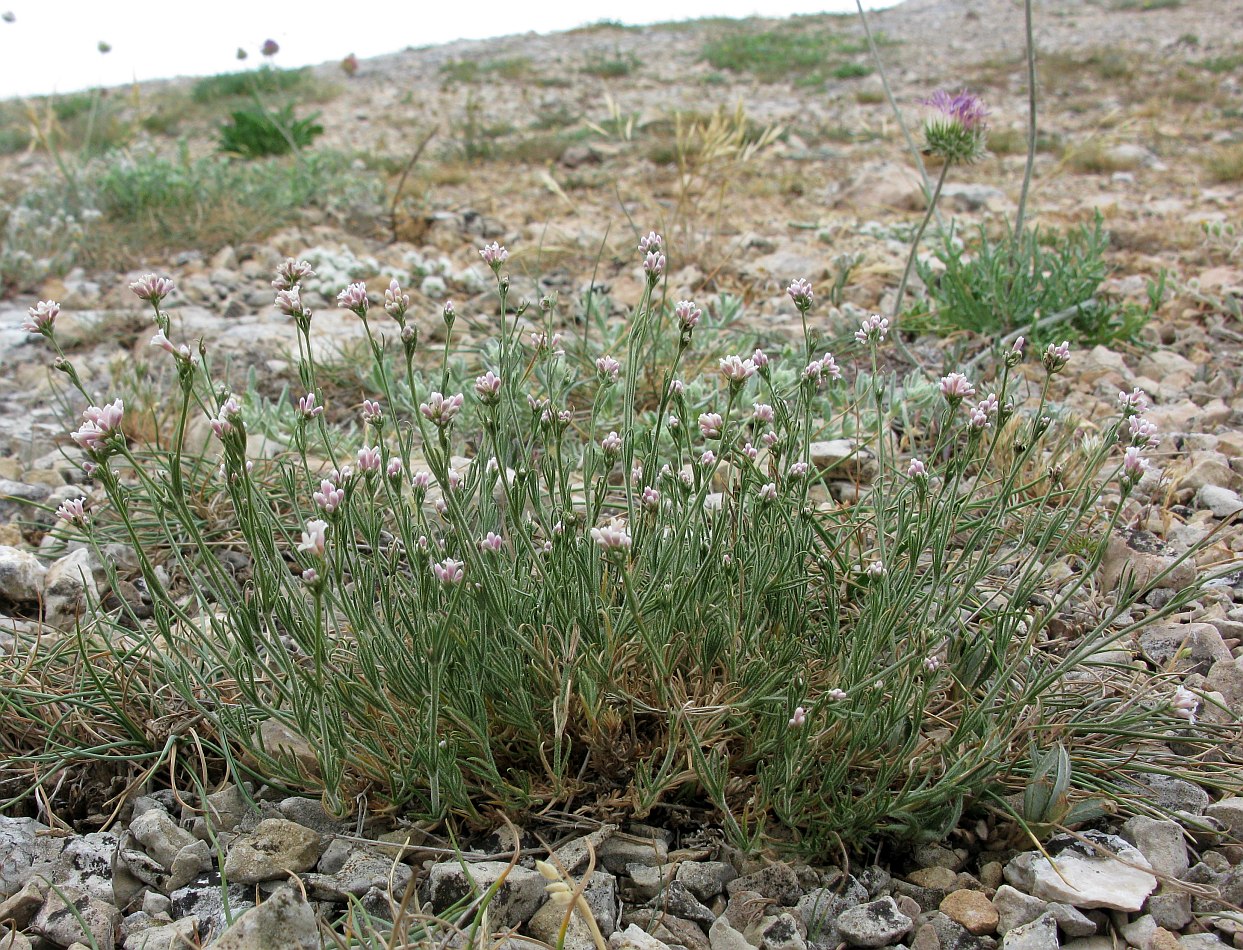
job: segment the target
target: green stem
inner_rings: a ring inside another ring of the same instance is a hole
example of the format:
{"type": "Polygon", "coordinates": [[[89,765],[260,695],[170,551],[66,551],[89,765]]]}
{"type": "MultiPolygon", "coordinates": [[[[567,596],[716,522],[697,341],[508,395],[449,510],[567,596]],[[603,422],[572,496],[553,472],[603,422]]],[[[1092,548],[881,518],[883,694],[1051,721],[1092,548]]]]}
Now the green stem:
{"type": "MultiPolygon", "coordinates": [[[[912,241],[910,250],[895,297],[891,315],[891,319],[896,320],[901,310],[905,292],[917,255],[919,245],[929,222],[933,215],[949,170],[951,162],[946,161],[941,170],[934,189],[930,198],[927,211],[912,241]]],[[[895,332],[895,340],[900,344],[900,340],[895,332]]]]}
{"type": "Polygon", "coordinates": [[[1012,237],[1016,247],[1023,229],[1026,204],[1034,168],[1034,162],[1037,144],[1037,96],[1035,51],[1032,18],[1032,0],[1024,0],[1025,26],[1025,38],[1027,62],[1028,104],[1027,154],[1025,169],[1016,215],[1014,231],[1012,237]]]}

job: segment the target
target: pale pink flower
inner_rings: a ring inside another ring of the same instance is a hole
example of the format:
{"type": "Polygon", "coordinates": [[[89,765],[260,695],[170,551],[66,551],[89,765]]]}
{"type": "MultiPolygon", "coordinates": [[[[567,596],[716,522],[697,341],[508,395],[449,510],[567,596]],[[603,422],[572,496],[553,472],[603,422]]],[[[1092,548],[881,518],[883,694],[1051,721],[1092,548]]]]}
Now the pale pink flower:
{"type": "Polygon", "coordinates": [[[364,446],[358,450],[356,458],[359,471],[364,473],[373,472],[378,472],[382,463],[381,453],[379,447],[368,447],[364,446]]]}
{"type": "Polygon", "coordinates": [[[867,574],[875,578],[884,577],[887,573],[887,569],[883,562],[879,560],[875,560],[868,565],[866,569],[867,574]]]}
{"type": "Polygon", "coordinates": [[[827,691],[825,695],[829,699],[833,701],[844,701],[847,697],[847,693],[839,688],[834,688],[827,691]]]}
{"type": "Polygon", "coordinates": [[[438,392],[433,391],[429,396],[427,402],[420,404],[420,413],[439,428],[445,428],[449,426],[454,418],[460,411],[464,403],[464,397],[461,393],[446,397],[438,392]]]}
{"type": "Polygon", "coordinates": [[[595,543],[606,553],[620,552],[630,549],[632,542],[631,536],[626,528],[612,525],[592,528],[590,534],[595,543]]]}
{"type": "Polygon", "coordinates": [[[705,450],[700,457],[700,464],[706,468],[713,466],[716,461],[716,454],[711,450],[705,450]]]}
{"type": "Polygon", "coordinates": [[[601,440],[600,447],[606,458],[614,458],[620,453],[622,446],[622,440],[616,431],[611,431],[601,440]]]}
{"type": "Polygon", "coordinates": [[[1063,341],[1060,345],[1049,344],[1041,359],[1049,374],[1058,372],[1066,366],[1070,359],[1070,349],[1068,341],[1063,341]]]}
{"type": "Polygon", "coordinates": [[[169,295],[174,288],[172,281],[168,278],[150,274],[146,274],[129,285],[130,289],[140,298],[158,306],[162,299],[169,295]]]}
{"type": "Polygon", "coordinates": [[[656,512],[659,508],[661,497],[660,492],[655,488],[650,485],[644,488],[640,498],[640,504],[647,512],[656,512]]]}
{"type": "Polygon", "coordinates": [[[758,491],[758,496],[761,502],[768,503],[772,503],[776,501],[778,493],[776,484],[772,482],[767,482],[758,491]]]}
{"type": "Polygon", "coordinates": [[[974,387],[962,373],[952,372],[940,379],[940,390],[945,398],[952,401],[957,401],[974,395],[976,391],[974,387]]]}
{"type": "Polygon", "coordinates": [[[776,432],[768,429],[761,437],[762,444],[767,448],[772,448],[779,443],[780,439],[776,432]]]}
{"type": "Polygon", "coordinates": [[[794,711],[793,715],[788,722],[788,727],[792,729],[801,728],[806,722],[806,709],[802,706],[798,706],[794,711]]]}
{"type": "Polygon", "coordinates": [[[740,386],[755,375],[756,367],[753,361],[749,359],[743,359],[735,354],[719,360],[719,373],[732,386],[740,386]]]}
{"type": "Polygon", "coordinates": [[[408,295],[403,293],[400,284],[396,279],[392,279],[385,293],[384,309],[391,316],[400,321],[410,306],[410,299],[408,295]]]}
{"type": "Polygon", "coordinates": [[[878,314],[873,314],[863,320],[860,329],[856,331],[855,338],[860,344],[876,345],[885,340],[889,327],[889,321],[878,314]]]}
{"type": "Polygon", "coordinates": [[[718,413],[713,412],[701,414],[698,418],[699,429],[705,438],[719,438],[723,424],[723,417],[718,413]]]}
{"type": "Polygon", "coordinates": [[[645,236],[641,237],[638,248],[643,254],[654,253],[660,253],[663,249],[663,239],[661,235],[653,231],[651,231],[645,236]]]}
{"type": "Polygon", "coordinates": [[[364,399],[361,411],[361,418],[364,423],[376,426],[380,424],[383,418],[383,411],[379,402],[368,399],[364,399]]]}
{"type": "Polygon", "coordinates": [[[480,550],[490,553],[497,553],[501,551],[503,544],[503,540],[501,536],[493,532],[488,532],[484,538],[479,543],[480,550]]]}
{"type": "Polygon", "coordinates": [[[310,317],[310,311],[302,305],[298,285],[286,290],[277,291],[274,307],[287,316],[298,318],[310,317]]]}
{"type": "Polygon", "coordinates": [[[679,429],[681,425],[681,419],[675,414],[670,414],[667,419],[667,426],[671,431],[675,431],[679,429]]]}
{"type": "Polygon", "coordinates": [[[802,313],[809,310],[814,300],[814,295],[811,283],[802,277],[792,281],[787,288],[787,293],[796,306],[802,313]]]}
{"type": "Polygon", "coordinates": [[[807,473],[809,468],[807,463],[800,461],[791,465],[788,474],[791,479],[796,480],[803,478],[807,473]]]}
{"type": "Polygon", "coordinates": [[[188,345],[184,344],[176,347],[168,338],[161,329],[151,338],[150,345],[159,347],[178,359],[193,362],[197,362],[193,353],[188,345]]]}
{"type": "Polygon", "coordinates": [[[36,306],[28,308],[27,317],[23,322],[22,329],[28,332],[41,333],[50,333],[56,319],[60,312],[60,306],[56,301],[39,301],[36,306]]]}
{"type": "Polygon", "coordinates": [[[925,463],[919,459],[912,459],[908,467],[907,472],[908,478],[915,480],[926,480],[928,476],[925,463]]]}
{"type": "Polygon", "coordinates": [[[753,403],[753,418],[756,423],[761,424],[770,424],[774,421],[775,415],[773,407],[769,404],[763,403],[753,403]]]}
{"type": "Polygon", "coordinates": [[[1025,341],[1023,336],[1019,336],[1014,341],[1010,349],[1006,354],[1004,359],[1006,366],[1011,367],[1017,366],[1022,360],[1025,341]]]}
{"type": "Polygon", "coordinates": [[[318,572],[315,568],[309,567],[303,570],[300,576],[301,582],[308,587],[312,587],[318,582],[319,578],[318,572]]]}
{"type": "Polygon", "coordinates": [[[394,480],[399,479],[402,473],[402,464],[400,458],[392,457],[389,461],[386,467],[386,473],[387,477],[394,480]]]}
{"type": "Polygon", "coordinates": [[[618,380],[621,366],[612,356],[606,355],[596,359],[596,366],[598,375],[601,380],[608,383],[614,383],[618,380]]]}
{"type": "Polygon", "coordinates": [[[1128,420],[1128,426],[1131,438],[1131,445],[1142,449],[1146,448],[1150,449],[1158,446],[1160,441],[1157,434],[1159,430],[1157,426],[1141,416],[1131,416],[1128,420]]]}
{"type": "Polygon", "coordinates": [[[766,353],[760,348],[756,348],[752,355],[751,360],[758,371],[762,371],[768,367],[770,359],[766,353]]]}
{"type": "Polygon", "coordinates": [[[643,268],[649,284],[655,284],[659,279],[663,273],[666,265],[666,259],[664,254],[654,252],[650,252],[644,257],[643,268]]]}
{"type": "Polygon", "coordinates": [[[758,451],[751,442],[746,442],[742,449],[742,454],[746,456],[750,461],[755,462],[758,457],[758,451]]]}
{"type": "Polygon", "coordinates": [[[307,522],[306,527],[302,534],[302,540],[298,547],[299,550],[312,553],[319,557],[323,557],[325,553],[328,522],[318,519],[314,519],[307,522]]]}
{"type": "Polygon", "coordinates": [[[490,405],[498,401],[502,383],[501,379],[490,370],[475,379],[475,392],[482,403],[490,405]]]}
{"type": "Polygon", "coordinates": [[[277,270],[275,278],[272,282],[273,289],[280,291],[290,290],[316,274],[308,262],[287,258],[277,270]]]}
{"type": "Polygon", "coordinates": [[[821,359],[822,369],[824,375],[834,380],[839,380],[843,377],[832,353],[826,352],[821,359]]]}
{"type": "Polygon", "coordinates": [[[1197,711],[1200,704],[1199,697],[1185,687],[1180,685],[1176,691],[1171,706],[1176,716],[1186,719],[1189,725],[1194,726],[1197,722],[1197,711]]]}
{"type": "Polygon", "coordinates": [[[413,490],[417,493],[424,493],[430,485],[432,480],[432,474],[426,470],[421,470],[413,473],[411,479],[411,485],[413,490]]]}
{"type": "Polygon", "coordinates": [[[350,310],[360,317],[365,317],[369,305],[369,301],[365,283],[359,282],[349,283],[346,289],[338,293],[337,304],[340,308],[350,310]]]}
{"type": "Polygon", "coordinates": [[[924,658],[923,665],[926,671],[930,673],[936,672],[943,663],[937,655],[931,655],[924,658]]]}
{"type": "Polygon", "coordinates": [[[316,504],[329,515],[333,514],[345,500],[345,490],[337,487],[330,479],[323,479],[320,486],[320,490],[313,493],[313,499],[316,504]]]}
{"type": "Polygon", "coordinates": [[[298,411],[305,419],[312,419],[320,415],[325,410],[322,405],[317,404],[317,397],[312,391],[299,398],[297,405],[298,411]]]}
{"type": "Polygon", "coordinates": [[[1122,481],[1128,485],[1133,486],[1141,480],[1149,468],[1150,462],[1141,455],[1142,447],[1132,445],[1125,449],[1122,468],[1122,481]]]}
{"type": "Polygon", "coordinates": [[[123,400],[117,399],[111,404],[101,407],[90,406],[83,413],[84,423],[70,435],[78,445],[89,452],[98,452],[106,449],[108,440],[119,431],[123,417],[123,400]]]}
{"type": "Polygon", "coordinates": [[[1137,387],[1129,393],[1121,390],[1118,394],[1118,402],[1121,410],[1125,416],[1129,417],[1141,414],[1149,408],[1148,398],[1144,391],[1137,387]]]}
{"type": "Polygon", "coordinates": [[[63,521],[85,527],[87,517],[84,505],[86,499],[83,497],[62,502],[56,513],[58,520],[63,521]]]}
{"type": "Polygon", "coordinates": [[[508,259],[508,252],[505,247],[494,241],[493,243],[482,248],[479,252],[482,258],[487,265],[495,271],[499,270],[500,266],[508,259]]]}
{"type": "Polygon", "coordinates": [[[684,395],[685,391],[685,385],[683,381],[675,378],[669,383],[669,393],[671,397],[679,397],[684,395]]]}
{"type": "Polygon", "coordinates": [[[463,581],[465,563],[451,558],[445,558],[442,562],[432,562],[431,569],[436,579],[445,587],[451,587],[463,581]]]}
{"type": "Polygon", "coordinates": [[[703,312],[690,300],[682,300],[675,305],[674,314],[679,322],[680,329],[684,332],[692,330],[699,324],[703,312]]]}

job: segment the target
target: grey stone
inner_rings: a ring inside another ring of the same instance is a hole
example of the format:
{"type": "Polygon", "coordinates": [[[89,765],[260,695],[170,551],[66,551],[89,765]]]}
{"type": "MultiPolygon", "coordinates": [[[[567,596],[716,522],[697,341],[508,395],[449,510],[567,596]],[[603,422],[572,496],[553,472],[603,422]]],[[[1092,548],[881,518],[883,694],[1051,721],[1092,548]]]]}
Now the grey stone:
{"type": "Polygon", "coordinates": [[[156,924],[140,931],[127,934],[123,942],[123,950],[181,950],[198,945],[198,918],[192,915],[169,923],[156,924]]]}
{"type": "Polygon", "coordinates": [[[1163,887],[1159,892],[1149,896],[1143,908],[1160,927],[1173,931],[1180,931],[1192,921],[1191,895],[1174,890],[1167,890],[1163,887]]]}
{"type": "Polygon", "coordinates": [[[1219,661],[1232,659],[1232,655],[1214,624],[1200,622],[1157,624],[1145,629],[1139,636],[1139,646],[1145,658],[1159,670],[1184,674],[1197,673],[1207,673],[1213,664],[1219,661]]]}
{"type": "Polygon", "coordinates": [[[441,862],[432,866],[427,885],[428,898],[435,912],[443,911],[469,895],[486,891],[505,876],[489,907],[489,912],[495,927],[516,928],[527,921],[544,900],[546,882],[538,872],[518,866],[510,867],[507,862],[488,861],[468,864],[465,871],[457,862],[441,862]]]}
{"type": "MultiPolygon", "coordinates": [[[[736,930],[749,935],[773,906],[773,901],[754,891],[737,891],[729,896],[722,915],[736,930]]],[[[805,926],[812,930],[813,925],[804,917],[805,926]]]]}
{"type": "Polygon", "coordinates": [[[724,916],[715,920],[709,929],[708,934],[711,950],[755,950],[742,933],[733,927],[724,916]]]}
{"type": "Polygon", "coordinates": [[[46,900],[29,926],[33,931],[59,945],[68,946],[76,942],[85,942],[101,948],[111,948],[117,943],[121,922],[121,912],[114,906],[76,887],[58,884],[57,890],[49,890],[46,900]]]}
{"type": "Polygon", "coordinates": [[[967,853],[961,849],[951,849],[938,844],[927,844],[917,847],[913,856],[916,864],[922,868],[941,867],[957,872],[962,870],[966,863],[967,853]]]}
{"type": "Polygon", "coordinates": [[[204,815],[194,822],[194,836],[208,840],[209,830],[217,834],[235,831],[250,817],[256,814],[254,806],[248,803],[242,788],[236,785],[229,785],[206,796],[204,804],[204,815]]]}
{"type": "Polygon", "coordinates": [[[1121,924],[1118,929],[1129,946],[1143,950],[1153,938],[1159,926],[1151,915],[1145,914],[1133,920],[1121,924]]]}
{"type": "Polygon", "coordinates": [[[194,915],[198,919],[200,937],[206,943],[223,932],[231,921],[254,906],[253,888],[231,882],[227,890],[227,908],[222,896],[223,882],[219,872],[212,872],[202,876],[189,885],[172,891],[169,896],[171,901],[170,914],[175,920],[194,915]]]}
{"type": "Polygon", "coordinates": [[[317,950],[321,946],[315,914],[310,905],[292,890],[285,888],[280,890],[263,903],[248,910],[229,927],[211,946],[211,950],[317,950]]]}
{"type": "Polygon", "coordinates": [[[928,914],[926,919],[931,926],[936,937],[940,950],[995,950],[997,942],[992,936],[973,936],[964,927],[937,910],[928,914]]]}
{"type": "Polygon", "coordinates": [[[1113,590],[1129,578],[1139,590],[1154,586],[1180,592],[1196,580],[1195,562],[1189,559],[1179,562],[1179,553],[1154,535],[1145,531],[1121,529],[1111,535],[1100,570],[1102,587],[1106,590],[1113,590]]]}
{"type": "Polygon", "coordinates": [[[1056,922],[1051,915],[1046,913],[1035,920],[1011,929],[1004,936],[1002,942],[1002,950],[1060,950],[1056,922]]]}
{"type": "Polygon", "coordinates": [[[753,873],[735,878],[727,883],[725,887],[727,893],[731,895],[741,891],[753,891],[783,906],[794,906],[802,896],[802,888],[794,871],[786,863],[776,862],[753,873]]]}
{"type": "Polygon", "coordinates": [[[344,902],[350,896],[361,897],[373,888],[389,889],[399,898],[405,891],[413,876],[413,871],[406,865],[373,851],[361,849],[352,852],[333,874],[313,873],[304,875],[303,879],[311,897],[317,900],[344,902]]]}
{"type": "Polygon", "coordinates": [[[1137,847],[1156,873],[1178,878],[1188,869],[1189,865],[1186,843],[1181,826],[1172,821],[1155,819],[1144,816],[1134,816],[1124,823],[1121,830],[1122,836],[1137,847]]]}
{"type": "Polygon", "coordinates": [[[0,950],[33,950],[33,946],[29,938],[19,931],[9,930],[6,932],[4,928],[0,925],[0,950]]]}
{"type": "Polygon", "coordinates": [[[1226,487],[1205,484],[1198,489],[1195,496],[1195,503],[1198,508],[1208,509],[1216,518],[1227,518],[1243,509],[1243,499],[1234,491],[1226,487]]]}
{"type": "Polygon", "coordinates": [[[96,560],[90,549],[80,548],[55,561],[48,569],[44,578],[44,618],[46,623],[61,630],[72,630],[77,620],[85,610],[88,602],[97,602],[99,598],[99,589],[95,579],[96,560]]]}
{"type": "MultiPolygon", "coordinates": [[[[616,931],[608,938],[609,950],[670,950],[669,946],[643,930],[635,924],[631,924],[623,930],[616,931]]],[[[711,950],[729,950],[729,948],[718,948],[714,942],[711,950]]]]}
{"type": "Polygon", "coordinates": [[[1243,842],[1243,797],[1230,797],[1207,806],[1205,810],[1206,815],[1220,822],[1229,836],[1243,842]]]}
{"type": "Polygon", "coordinates": [[[728,863],[716,861],[697,862],[693,861],[684,861],[677,866],[676,880],[683,884],[699,901],[710,901],[724,891],[726,885],[738,876],[737,871],[728,863]]]}
{"type": "Polygon", "coordinates": [[[1080,908],[1106,908],[1133,912],[1138,911],[1147,897],[1156,887],[1156,879],[1150,872],[1148,863],[1141,853],[1121,838],[1094,831],[1087,831],[1081,836],[1086,844],[1068,836],[1059,836],[1050,841],[1047,850],[1054,862],[1037,852],[1028,852],[1012,860],[1006,869],[1007,880],[1037,897],[1053,902],[1064,902],[1080,908]]]}
{"type": "Polygon", "coordinates": [[[0,545],[0,600],[15,604],[27,604],[36,602],[42,597],[47,569],[33,554],[13,547],[0,545]]]}
{"type": "Polygon", "coordinates": [[[596,853],[598,862],[600,847],[618,830],[615,824],[606,824],[587,835],[573,840],[557,849],[548,859],[551,864],[570,874],[575,874],[587,864],[590,850],[596,853]]]}
{"type": "Polygon", "coordinates": [[[25,929],[46,900],[47,887],[42,881],[29,880],[18,891],[0,903],[0,923],[6,923],[15,926],[18,930],[25,929]]]}
{"type": "Polygon", "coordinates": [[[614,835],[601,843],[597,857],[604,868],[616,874],[624,873],[627,864],[636,864],[651,867],[658,867],[668,862],[668,844],[660,839],[638,839],[631,836],[614,835]]]}
{"type": "Polygon", "coordinates": [[[324,835],[328,835],[341,832],[343,828],[343,823],[328,814],[319,800],[302,797],[290,797],[281,801],[278,806],[280,813],[285,819],[324,835]]]}
{"type": "Polygon", "coordinates": [[[171,869],[176,856],[183,848],[195,843],[196,839],[190,832],[178,826],[169,815],[159,808],[153,808],[131,820],[129,830],[145,851],[167,871],[171,869]]]}
{"type": "Polygon", "coordinates": [[[671,915],[663,915],[653,934],[663,941],[672,945],[680,945],[689,950],[710,950],[710,943],[703,929],[696,923],[671,915]]]}
{"type": "MultiPolygon", "coordinates": [[[[617,929],[618,917],[616,882],[612,875],[601,871],[595,871],[583,892],[583,897],[596,924],[602,935],[610,935],[617,929]]],[[[531,916],[523,930],[531,937],[551,945],[556,945],[559,932],[565,918],[567,909],[553,901],[548,901],[531,916]]],[[[591,929],[582,916],[581,910],[576,904],[569,920],[564,945],[567,950],[591,950],[595,945],[591,929]]]]}
{"type": "Polygon", "coordinates": [[[317,832],[288,820],[272,818],[261,821],[252,834],[240,837],[231,844],[225,862],[225,876],[231,881],[248,884],[283,878],[292,873],[301,873],[314,867],[326,846],[317,832]]]}
{"type": "Polygon", "coordinates": [[[333,839],[328,845],[316,866],[316,872],[325,875],[335,875],[356,850],[358,846],[352,842],[344,839],[333,839]]]}
{"type": "Polygon", "coordinates": [[[1048,905],[1048,915],[1053,918],[1062,934],[1071,938],[1087,937],[1093,935],[1097,932],[1097,926],[1095,922],[1076,908],[1066,903],[1055,902],[1048,905]]]}
{"type": "Polygon", "coordinates": [[[868,448],[851,439],[838,439],[811,443],[809,449],[811,464],[820,473],[835,480],[869,482],[874,479],[878,471],[878,464],[875,454],[868,448]]]}
{"type": "Polygon", "coordinates": [[[759,928],[760,950],[807,950],[806,934],[802,929],[802,923],[791,914],[787,912],[763,920],[759,928]]]}
{"type": "Polygon", "coordinates": [[[997,932],[1002,935],[1014,928],[1031,922],[1043,914],[1049,906],[1047,902],[1016,889],[1008,884],[999,886],[993,898],[993,903],[998,912],[999,917],[997,932]]]}
{"type": "Polygon", "coordinates": [[[1128,776],[1128,784],[1136,786],[1141,794],[1152,801],[1155,806],[1165,812],[1185,812],[1191,815],[1202,815],[1210,799],[1209,794],[1202,788],[1187,780],[1165,775],[1139,772],[1128,776]]]}
{"type": "Polygon", "coordinates": [[[887,897],[848,909],[839,915],[836,922],[837,929],[847,942],[856,947],[875,948],[894,943],[913,929],[913,920],[900,912],[893,898],[887,897]]]}
{"type": "Polygon", "coordinates": [[[630,882],[627,892],[629,898],[641,902],[648,901],[662,891],[675,876],[679,865],[672,863],[657,867],[632,864],[626,866],[626,872],[630,882]]]}
{"type": "Polygon", "coordinates": [[[1178,937],[1178,943],[1185,950],[1223,950],[1226,946],[1216,934],[1210,933],[1199,933],[1197,934],[1185,934],[1178,937]]]}
{"type": "Polygon", "coordinates": [[[706,930],[718,916],[714,912],[699,901],[686,885],[674,879],[667,887],[648,902],[648,906],[699,924],[706,930]]]}
{"type": "Polygon", "coordinates": [[[206,842],[196,839],[192,843],[182,848],[174,859],[165,886],[170,890],[175,890],[188,884],[200,875],[213,867],[216,855],[206,842]]]}

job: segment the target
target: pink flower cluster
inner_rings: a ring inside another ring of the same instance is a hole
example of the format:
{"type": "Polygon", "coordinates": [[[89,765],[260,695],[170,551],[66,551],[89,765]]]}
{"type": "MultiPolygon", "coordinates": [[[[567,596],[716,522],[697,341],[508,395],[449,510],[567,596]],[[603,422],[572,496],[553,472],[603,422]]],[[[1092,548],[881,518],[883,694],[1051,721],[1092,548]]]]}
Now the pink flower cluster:
{"type": "Polygon", "coordinates": [[[120,430],[123,419],[124,407],[122,399],[118,398],[112,403],[102,407],[90,406],[83,413],[84,423],[70,435],[75,442],[89,453],[96,454],[106,452],[110,441],[120,430]]]}

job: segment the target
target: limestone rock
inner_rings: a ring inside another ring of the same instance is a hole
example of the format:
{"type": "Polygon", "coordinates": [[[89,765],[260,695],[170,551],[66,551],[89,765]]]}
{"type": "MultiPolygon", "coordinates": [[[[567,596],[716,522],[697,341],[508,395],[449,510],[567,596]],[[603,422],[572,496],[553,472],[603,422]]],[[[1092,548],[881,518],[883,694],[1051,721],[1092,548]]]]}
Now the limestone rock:
{"type": "Polygon", "coordinates": [[[1139,636],[1139,646],[1145,658],[1159,670],[1182,673],[1206,673],[1215,661],[1232,659],[1232,654],[1214,625],[1202,622],[1186,623],[1161,623],[1145,628],[1139,636]]]}
{"type": "Polygon", "coordinates": [[[230,847],[225,862],[225,876],[232,882],[251,884],[283,878],[292,873],[301,873],[314,867],[325,847],[320,835],[312,830],[287,820],[274,818],[261,821],[251,835],[243,836],[234,841],[230,847]]]}
{"type": "Polygon", "coordinates": [[[834,480],[870,483],[876,476],[879,466],[875,455],[871,450],[852,439],[838,439],[811,443],[809,448],[811,463],[816,470],[826,477],[834,480]]]}
{"type": "Polygon", "coordinates": [[[776,862],[754,873],[735,878],[727,883],[725,887],[727,893],[731,896],[742,891],[754,891],[762,896],[783,906],[795,906],[802,896],[802,890],[795,872],[784,862],[776,862]]]}
{"type": "Polygon", "coordinates": [[[43,593],[47,569],[35,556],[26,551],[12,547],[0,545],[0,600],[15,604],[27,604],[37,602],[43,593]]]}
{"type": "Polygon", "coordinates": [[[1179,553],[1147,531],[1121,530],[1111,535],[1100,570],[1102,586],[1110,591],[1129,579],[1137,588],[1142,589],[1155,585],[1161,588],[1180,592],[1195,581],[1195,564],[1189,559],[1178,562],[1179,553]]]}
{"type": "MultiPolygon", "coordinates": [[[[612,934],[608,939],[610,950],[669,950],[668,946],[645,931],[637,925],[632,923],[627,927],[612,934]]],[[[712,950],[721,950],[714,942],[712,950]]]]}
{"type": "Polygon", "coordinates": [[[486,861],[468,864],[465,871],[457,862],[441,862],[434,865],[430,872],[427,887],[428,896],[434,910],[442,911],[471,894],[489,890],[504,874],[504,878],[489,907],[489,912],[495,927],[516,928],[527,921],[544,900],[546,882],[538,872],[518,866],[511,868],[507,862],[486,861]]]}
{"type": "Polygon", "coordinates": [[[68,946],[76,942],[85,942],[94,946],[111,948],[116,944],[121,924],[121,914],[113,905],[97,898],[76,887],[58,884],[57,890],[50,889],[44,904],[30,925],[33,931],[61,946],[68,946]]]}
{"type": "Polygon", "coordinates": [[[1005,935],[1002,942],[1002,950],[1061,950],[1057,932],[1057,924],[1051,915],[1046,913],[1035,920],[1010,930],[1005,935]]]}
{"type": "Polygon", "coordinates": [[[1081,908],[1102,908],[1133,912],[1138,911],[1157,883],[1144,856],[1121,838],[1089,830],[1082,835],[1087,844],[1068,836],[1060,836],[1050,841],[1047,849],[1054,862],[1037,852],[1029,852],[1014,859],[1006,868],[1007,880],[1044,900],[1062,902],[1081,908]]]}
{"type": "Polygon", "coordinates": [[[1155,819],[1144,816],[1134,816],[1126,821],[1122,828],[1122,836],[1138,848],[1156,873],[1179,878],[1189,867],[1187,848],[1181,826],[1172,821],[1155,819]]]}
{"type": "Polygon", "coordinates": [[[309,904],[291,889],[283,888],[261,904],[247,911],[230,926],[211,947],[211,950],[317,950],[321,946],[315,915],[309,904]]]}
{"type": "Polygon", "coordinates": [[[900,912],[893,898],[888,897],[846,910],[837,918],[837,928],[848,943],[855,947],[870,948],[882,947],[895,942],[913,929],[913,920],[900,912]]]}

